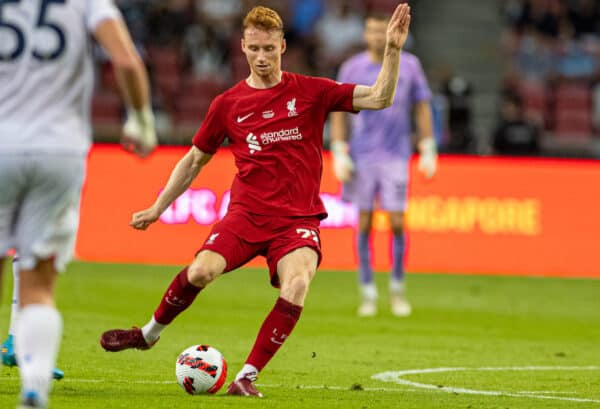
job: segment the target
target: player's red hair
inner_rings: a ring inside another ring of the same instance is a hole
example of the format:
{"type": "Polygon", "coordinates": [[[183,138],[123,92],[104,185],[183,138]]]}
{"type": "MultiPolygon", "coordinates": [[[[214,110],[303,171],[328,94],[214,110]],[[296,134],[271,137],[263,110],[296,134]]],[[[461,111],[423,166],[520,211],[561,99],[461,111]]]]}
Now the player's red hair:
{"type": "Polygon", "coordinates": [[[278,13],[272,9],[262,6],[256,6],[248,12],[243,21],[242,29],[244,33],[248,27],[253,27],[267,31],[279,31],[283,34],[284,28],[282,19],[278,13]]]}

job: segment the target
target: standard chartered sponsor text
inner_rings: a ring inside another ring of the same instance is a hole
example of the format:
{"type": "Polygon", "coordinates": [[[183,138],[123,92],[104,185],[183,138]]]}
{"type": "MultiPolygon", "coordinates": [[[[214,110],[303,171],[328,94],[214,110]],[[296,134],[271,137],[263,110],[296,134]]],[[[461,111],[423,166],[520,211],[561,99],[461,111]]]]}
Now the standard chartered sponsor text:
{"type": "Polygon", "coordinates": [[[261,141],[263,145],[285,141],[291,141],[302,140],[302,135],[297,127],[289,129],[282,129],[278,131],[270,132],[264,132],[260,135],[261,141]]]}

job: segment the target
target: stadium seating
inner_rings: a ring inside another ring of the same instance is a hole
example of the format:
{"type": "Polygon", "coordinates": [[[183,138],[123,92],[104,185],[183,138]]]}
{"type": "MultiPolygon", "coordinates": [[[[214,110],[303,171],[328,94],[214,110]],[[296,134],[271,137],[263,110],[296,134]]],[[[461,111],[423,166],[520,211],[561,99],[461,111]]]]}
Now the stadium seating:
{"type": "Polygon", "coordinates": [[[591,90],[588,84],[580,82],[566,82],[557,84],[554,94],[554,118],[555,132],[559,137],[585,139],[591,139],[593,132],[592,121],[591,98],[591,90]]]}

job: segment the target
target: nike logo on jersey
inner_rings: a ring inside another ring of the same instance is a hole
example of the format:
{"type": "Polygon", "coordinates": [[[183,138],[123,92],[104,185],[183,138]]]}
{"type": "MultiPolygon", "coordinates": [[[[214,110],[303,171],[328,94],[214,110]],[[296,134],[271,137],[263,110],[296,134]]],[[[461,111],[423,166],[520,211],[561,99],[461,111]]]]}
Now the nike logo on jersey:
{"type": "Polygon", "coordinates": [[[251,113],[246,115],[242,117],[238,116],[237,119],[237,123],[241,123],[250,117],[255,113],[253,112],[251,113]]]}

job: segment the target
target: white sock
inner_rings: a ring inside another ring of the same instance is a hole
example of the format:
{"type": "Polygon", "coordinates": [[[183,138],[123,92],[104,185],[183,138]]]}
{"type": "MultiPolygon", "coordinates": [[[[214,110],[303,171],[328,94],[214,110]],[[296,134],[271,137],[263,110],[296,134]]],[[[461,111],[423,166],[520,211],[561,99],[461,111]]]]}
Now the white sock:
{"type": "Polygon", "coordinates": [[[374,282],[367,284],[361,284],[360,289],[361,296],[364,301],[376,301],[378,297],[378,293],[377,288],[374,282]]]}
{"type": "Polygon", "coordinates": [[[19,304],[19,274],[18,259],[15,257],[12,262],[13,276],[13,293],[11,311],[9,331],[8,334],[14,336],[16,329],[16,325],[20,311],[19,304]]]}
{"type": "Polygon", "coordinates": [[[406,289],[404,281],[396,280],[391,279],[389,285],[390,293],[393,294],[398,295],[402,295],[404,294],[406,289]]]}
{"type": "Polygon", "coordinates": [[[259,372],[257,368],[252,365],[248,364],[245,364],[238,374],[236,376],[236,381],[246,377],[247,378],[254,382],[257,378],[259,372]]]}
{"type": "Polygon", "coordinates": [[[157,322],[154,318],[154,316],[152,316],[151,320],[141,329],[143,337],[148,344],[151,344],[156,341],[159,337],[162,331],[166,326],[157,322]]]}
{"type": "Polygon", "coordinates": [[[23,308],[16,326],[15,341],[15,347],[21,380],[22,393],[36,392],[44,405],[47,401],[52,381],[52,371],[56,363],[62,332],[62,320],[59,312],[53,307],[37,304],[32,304],[23,308]]]}

